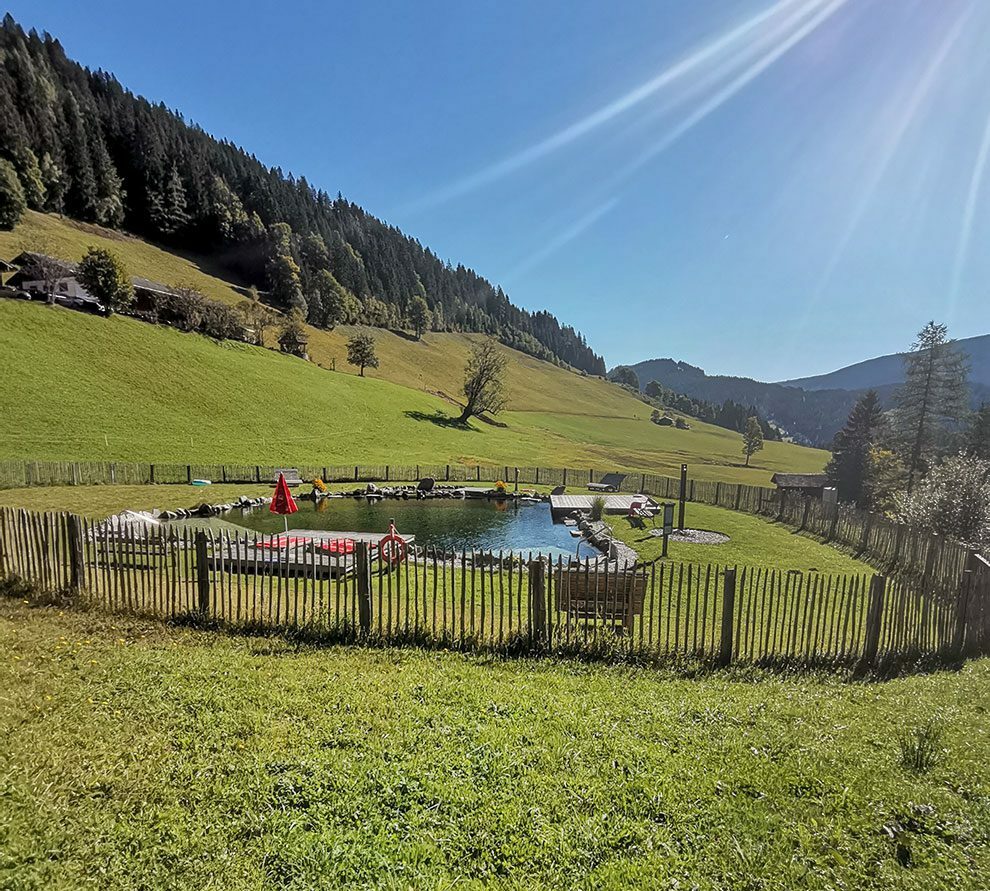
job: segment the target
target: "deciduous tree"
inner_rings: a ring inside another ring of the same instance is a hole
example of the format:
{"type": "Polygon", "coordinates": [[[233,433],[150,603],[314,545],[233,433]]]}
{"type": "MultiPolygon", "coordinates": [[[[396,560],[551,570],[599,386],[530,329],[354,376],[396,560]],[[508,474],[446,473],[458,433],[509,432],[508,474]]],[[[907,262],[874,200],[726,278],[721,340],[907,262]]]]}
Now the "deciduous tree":
{"type": "Polygon", "coordinates": [[[508,358],[494,339],[488,339],[473,348],[465,368],[463,392],[467,400],[459,420],[465,424],[470,417],[486,412],[494,414],[502,410],[506,402],[504,373],[508,358]]]}
{"type": "Polygon", "coordinates": [[[101,248],[90,247],[80,263],[77,272],[77,278],[84,288],[104,306],[109,313],[125,310],[133,303],[133,291],[127,271],[122,262],[111,251],[101,248]]]}
{"type": "Polygon", "coordinates": [[[17,174],[13,166],[7,161],[0,158],[0,229],[11,230],[21,219],[27,207],[25,195],[17,174]]]}
{"type": "Polygon", "coordinates": [[[416,296],[411,300],[409,311],[410,320],[416,333],[417,339],[421,339],[423,332],[429,329],[432,323],[432,314],[426,300],[421,296],[416,296]]]}
{"type": "Polygon", "coordinates": [[[745,466],[749,466],[751,456],[764,448],[764,439],[762,427],[757,417],[751,416],[747,420],[745,429],[742,434],[743,446],[743,453],[745,456],[745,466]]]}
{"type": "Polygon", "coordinates": [[[365,367],[377,368],[379,365],[374,338],[368,333],[357,333],[347,341],[347,360],[349,364],[359,367],[361,376],[364,376],[365,367]]]}

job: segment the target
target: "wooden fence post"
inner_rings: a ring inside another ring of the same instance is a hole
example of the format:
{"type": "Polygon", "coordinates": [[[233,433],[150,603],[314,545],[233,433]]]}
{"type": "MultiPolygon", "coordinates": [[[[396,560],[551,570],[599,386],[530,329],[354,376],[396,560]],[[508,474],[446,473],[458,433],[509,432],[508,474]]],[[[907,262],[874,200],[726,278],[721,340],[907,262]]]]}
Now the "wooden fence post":
{"type": "Polygon", "coordinates": [[[974,572],[968,568],[963,574],[957,598],[957,608],[952,647],[952,656],[961,659],[964,655],[966,640],[966,629],[972,589],[974,581],[974,572]]]}
{"type": "Polygon", "coordinates": [[[110,470],[110,480],[111,484],[116,484],[116,462],[111,462],[109,470],[110,470]]]}
{"type": "Polygon", "coordinates": [[[874,575],[870,581],[869,603],[867,609],[864,650],[857,670],[861,673],[875,664],[878,652],[885,595],[886,579],[883,575],[874,575]]]}
{"type": "Polygon", "coordinates": [[[150,483],[155,484],[155,464],[151,463],[150,466],[150,483]]]}
{"type": "Polygon", "coordinates": [[[201,619],[208,619],[210,615],[210,573],[207,534],[203,531],[197,531],[195,537],[196,568],[198,595],[198,609],[201,619]]]}
{"type": "Polygon", "coordinates": [[[530,611],[532,618],[532,624],[535,644],[541,645],[545,641],[547,620],[545,594],[545,567],[542,560],[534,560],[529,563],[529,589],[530,611]]]}
{"type": "Polygon", "coordinates": [[[683,531],[685,527],[685,503],[687,498],[688,472],[688,464],[681,464],[679,492],[678,529],[683,531]]]}
{"type": "Polygon", "coordinates": [[[535,467],[535,485],[539,485],[539,467],[535,467]]]}
{"type": "Polygon", "coordinates": [[[594,476],[595,472],[594,469],[589,469],[589,483],[593,483],[594,481],[594,476]]]}
{"type": "Polygon", "coordinates": [[[802,517],[801,522],[799,527],[799,531],[803,531],[806,527],[811,501],[809,497],[805,497],[804,500],[802,517]]]}
{"type": "Polygon", "coordinates": [[[359,478],[359,467],[355,465],[354,472],[354,481],[357,482],[359,478]]]}
{"type": "Polygon", "coordinates": [[[67,528],[70,564],[70,587],[74,595],[78,596],[81,592],[84,575],[84,544],[82,526],[79,517],[72,514],[67,514],[67,528]]]}
{"type": "Polygon", "coordinates": [[[385,466],[384,481],[389,483],[389,479],[390,469],[388,465],[385,466]]]}
{"type": "Polygon", "coordinates": [[[448,463],[446,466],[445,478],[446,479],[444,480],[449,482],[450,478],[450,466],[448,463]]]}
{"type": "Polygon", "coordinates": [[[223,483],[228,483],[227,469],[224,463],[221,467],[221,473],[223,483]]]}
{"type": "Polygon", "coordinates": [[[727,667],[732,662],[733,648],[733,633],[734,611],[736,591],[736,568],[726,568],[724,572],[722,606],[721,629],[720,647],[718,661],[719,667],[727,667]]]}
{"type": "Polygon", "coordinates": [[[562,478],[562,483],[566,488],[567,482],[567,469],[566,467],[562,469],[563,479],[562,478]]]}
{"type": "Polygon", "coordinates": [[[187,484],[191,484],[192,480],[191,465],[186,464],[187,476],[187,484]]]}
{"type": "Polygon", "coordinates": [[[366,636],[370,633],[372,625],[372,603],[370,587],[370,575],[369,550],[367,542],[359,541],[355,546],[356,576],[356,590],[358,602],[359,620],[359,628],[362,635],[366,636]]]}

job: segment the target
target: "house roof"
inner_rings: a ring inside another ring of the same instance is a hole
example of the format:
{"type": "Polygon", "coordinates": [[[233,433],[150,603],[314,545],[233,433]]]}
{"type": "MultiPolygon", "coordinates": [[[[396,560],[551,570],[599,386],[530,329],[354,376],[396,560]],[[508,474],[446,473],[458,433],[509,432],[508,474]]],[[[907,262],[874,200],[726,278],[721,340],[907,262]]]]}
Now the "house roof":
{"type": "MultiPolygon", "coordinates": [[[[71,261],[63,260],[36,252],[25,251],[10,260],[10,266],[19,267],[22,273],[30,272],[32,265],[36,264],[41,261],[50,260],[60,265],[66,276],[74,275],[79,265],[71,261]]],[[[137,276],[132,276],[130,280],[134,288],[146,291],[163,294],[174,294],[174,289],[160,283],[137,276]]]]}
{"type": "Polygon", "coordinates": [[[823,488],[827,483],[827,475],[823,473],[774,473],[770,480],[780,488],[823,488]]]}

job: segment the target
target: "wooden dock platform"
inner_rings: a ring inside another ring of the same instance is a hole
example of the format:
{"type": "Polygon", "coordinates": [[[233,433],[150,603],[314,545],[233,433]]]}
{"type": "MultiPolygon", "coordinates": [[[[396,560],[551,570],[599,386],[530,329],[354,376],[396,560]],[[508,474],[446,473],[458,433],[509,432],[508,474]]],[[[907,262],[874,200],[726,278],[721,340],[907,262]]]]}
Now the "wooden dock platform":
{"type": "Polygon", "coordinates": [[[605,514],[627,514],[632,504],[638,502],[645,507],[657,508],[657,504],[649,495],[639,494],[616,493],[599,495],[587,494],[566,494],[550,496],[551,511],[554,518],[562,517],[570,514],[575,511],[590,513],[592,504],[596,497],[602,497],[605,502],[605,514]]]}

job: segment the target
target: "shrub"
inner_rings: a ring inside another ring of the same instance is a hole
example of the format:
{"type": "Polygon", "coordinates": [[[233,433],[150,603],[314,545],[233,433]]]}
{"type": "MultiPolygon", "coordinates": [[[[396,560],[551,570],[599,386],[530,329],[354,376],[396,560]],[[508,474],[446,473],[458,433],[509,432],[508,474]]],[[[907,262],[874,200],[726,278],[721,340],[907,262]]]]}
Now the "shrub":
{"type": "Polygon", "coordinates": [[[990,546],[990,461],[966,455],[958,455],[947,459],[928,474],[918,485],[912,493],[899,497],[896,502],[896,513],[902,522],[924,528],[976,547],[990,546]]]}
{"type": "Polygon", "coordinates": [[[244,339],[244,317],[242,312],[221,302],[210,300],[193,288],[181,286],[173,289],[171,294],[159,298],[156,309],[156,316],[159,323],[171,326],[185,332],[198,332],[216,339],[244,339]]]}
{"type": "Polygon", "coordinates": [[[598,495],[593,498],[591,505],[591,516],[592,520],[597,521],[601,520],[605,510],[606,502],[605,497],[598,495]]]}
{"type": "Polygon", "coordinates": [[[126,310],[133,304],[134,297],[133,289],[126,268],[116,255],[107,249],[90,247],[77,268],[77,278],[81,285],[111,313],[126,310]]]}
{"type": "Polygon", "coordinates": [[[932,720],[927,723],[910,731],[905,731],[898,735],[901,767],[919,773],[926,773],[936,764],[942,752],[941,745],[943,732],[940,724],[936,720],[932,720]]]}

